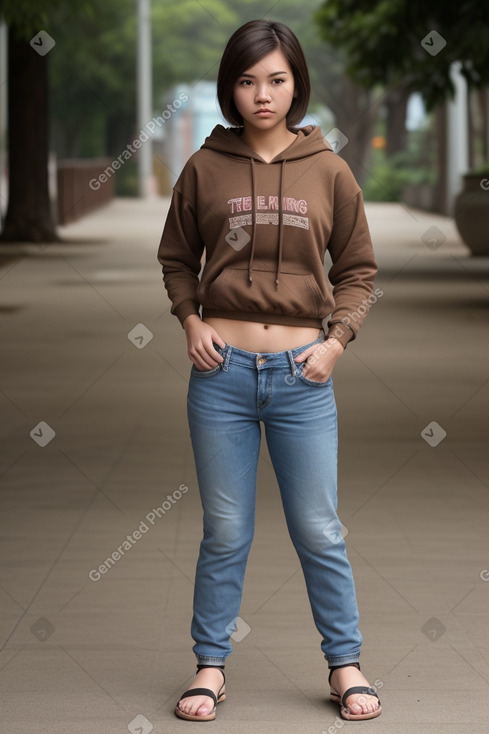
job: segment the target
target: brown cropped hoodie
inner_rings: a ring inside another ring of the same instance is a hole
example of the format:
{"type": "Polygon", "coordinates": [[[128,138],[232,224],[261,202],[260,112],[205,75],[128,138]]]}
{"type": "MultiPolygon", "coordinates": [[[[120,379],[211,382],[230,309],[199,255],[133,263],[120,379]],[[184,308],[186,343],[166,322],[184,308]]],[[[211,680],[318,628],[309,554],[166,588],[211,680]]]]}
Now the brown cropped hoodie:
{"type": "Polygon", "coordinates": [[[293,130],[298,135],[291,145],[267,163],[240,139],[240,128],[226,128],[218,124],[199,151],[189,159],[176,183],[158,251],[158,259],[163,267],[163,279],[175,314],[182,324],[188,315],[202,313],[202,317],[216,317],[285,325],[323,327],[327,336],[335,336],[344,346],[355,337],[368,309],[377,269],[360,189],[347,164],[334,153],[318,127],[310,126],[293,130]],[[331,261],[327,277],[325,269],[326,252],[331,261]]]}

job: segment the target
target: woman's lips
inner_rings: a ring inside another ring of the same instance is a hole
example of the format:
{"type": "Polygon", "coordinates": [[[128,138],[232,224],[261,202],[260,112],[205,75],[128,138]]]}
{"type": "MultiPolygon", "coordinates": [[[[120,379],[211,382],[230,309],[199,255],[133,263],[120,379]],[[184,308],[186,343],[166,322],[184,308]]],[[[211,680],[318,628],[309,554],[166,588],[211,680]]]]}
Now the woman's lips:
{"type": "Polygon", "coordinates": [[[274,113],[270,110],[268,109],[259,109],[255,114],[259,116],[263,116],[264,117],[270,115],[274,113]]]}

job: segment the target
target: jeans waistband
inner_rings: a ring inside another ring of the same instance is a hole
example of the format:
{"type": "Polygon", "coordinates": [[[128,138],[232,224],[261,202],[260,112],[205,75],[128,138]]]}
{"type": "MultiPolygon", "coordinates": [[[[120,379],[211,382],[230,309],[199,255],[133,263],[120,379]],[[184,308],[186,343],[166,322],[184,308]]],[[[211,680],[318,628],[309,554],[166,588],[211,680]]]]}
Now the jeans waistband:
{"type": "Polygon", "coordinates": [[[223,356],[224,360],[222,364],[222,369],[227,371],[230,363],[232,363],[247,368],[258,370],[274,368],[290,368],[291,374],[296,375],[298,372],[298,365],[293,359],[309,347],[324,342],[320,337],[314,341],[299,347],[293,349],[280,352],[265,352],[259,353],[247,351],[226,343],[225,347],[214,344],[215,349],[223,356]]]}

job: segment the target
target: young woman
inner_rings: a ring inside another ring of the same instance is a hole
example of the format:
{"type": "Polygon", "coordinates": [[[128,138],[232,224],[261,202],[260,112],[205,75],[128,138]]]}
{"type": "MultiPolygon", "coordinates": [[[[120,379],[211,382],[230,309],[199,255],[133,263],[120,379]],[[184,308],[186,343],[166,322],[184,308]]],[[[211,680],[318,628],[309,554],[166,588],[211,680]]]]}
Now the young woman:
{"type": "Polygon", "coordinates": [[[310,89],[306,62],[297,38],[284,24],[259,20],[246,23],[231,36],[220,63],[217,87],[220,108],[233,128],[216,127],[198,152],[190,158],[176,183],[158,254],[172,308],[185,330],[191,367],[188,397],[188,417],[204,517],[203,537],[197,565],[191,630],[198,664],[196,679],[177,704],[176,715],[190,721],[214,720],[217,704],[224,699],[224,666],[239,613],[245,569],[253,535],[256,479],[262,421],[279,487],[290,536],[300,558],[314,619],[322,638],[321,647],[330,669],[331,699],[339,704],[343,719],[369,719],[381,714],[380,701],[359,669],[361,641],[354,584],[337,513],[337,424],[331,372],[350,340],[354,339],[369,304],[376,268],[361,192],[347,164],[333,153],[318,127],[296,128],[306,114],[310,89]],[[331,258],[330,289],[323,266],[326,250],[331,258]]]}

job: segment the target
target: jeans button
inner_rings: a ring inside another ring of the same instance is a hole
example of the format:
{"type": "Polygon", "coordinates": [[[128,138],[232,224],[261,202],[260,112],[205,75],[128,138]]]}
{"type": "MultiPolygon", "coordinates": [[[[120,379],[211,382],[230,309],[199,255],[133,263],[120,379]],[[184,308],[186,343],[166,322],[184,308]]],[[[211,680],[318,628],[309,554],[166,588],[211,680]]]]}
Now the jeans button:
{"type": "Polygon", "coordinates": [[[256,362],[257,366],[261,366],[266,363],[266,358],[260,355],[257,355],[256,362]]]}

